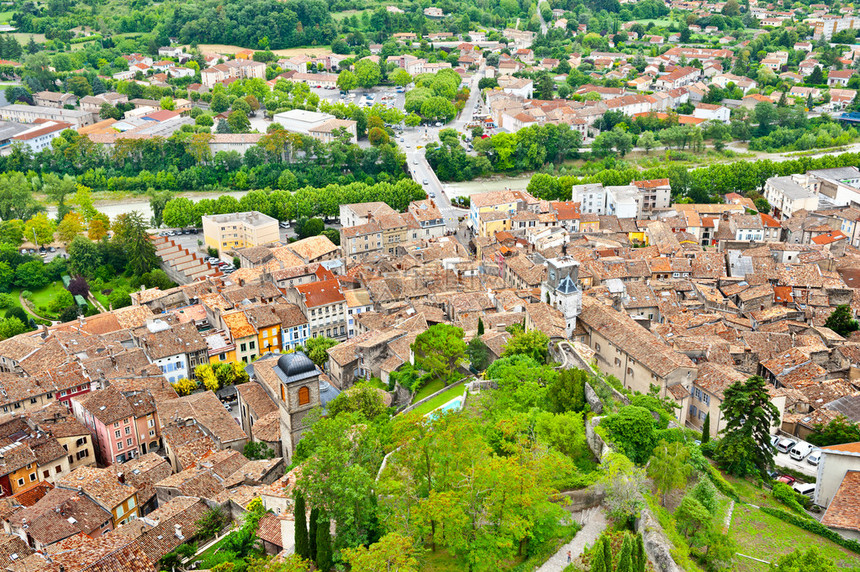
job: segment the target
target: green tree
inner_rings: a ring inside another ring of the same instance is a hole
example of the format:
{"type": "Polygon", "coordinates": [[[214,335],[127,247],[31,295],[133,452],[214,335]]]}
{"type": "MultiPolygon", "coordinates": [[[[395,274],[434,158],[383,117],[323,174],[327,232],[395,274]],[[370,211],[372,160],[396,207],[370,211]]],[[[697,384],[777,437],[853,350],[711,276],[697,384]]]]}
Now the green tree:
{"type": "Polygon", "coordinates": [[[716,489],[709,479],[702,477],[690,491],[689,495],[700,502],[710,513],[714,514],[718,507],[718,503],[716,495],[716,489]]]}
{"type": "Polygon", "coordinates": [[[819,447],[856,442],[860,441],[860,425],[850,422],[844,416],[840,415],[826,425],[820,424],[815,425],[815,432],[809,435],[806,439],[811,443],[819,447]]]}
{"type": "Polygon", "coordinates": [[[707,413],[703,425],[702,432],[700,440],[702,444],[707,443],[710,439],[710,415],[711,414],[707,413]]]}
{"type": "Polygon", "coordinates": [[[18,266],[15,271],[15,284],[22,289],[33,290],[37,290],[42,288],[47,285],[50,281],[45,272],[45,264],[40,260],[33,260],[25,263],[18,266]]]}
{"type": "Polygon", "coordinates": [[[154,245],[147,230],[147,225],[139,212],[133,211],[129,213],[124,213],[118,216],[113,226],[114,232],[113,242],[120,246],[125,253],[128,261],[126,267],[134,276],[140,276],[157,267],[157,259],[154,245]]]}
{"type": "Polygon", "coordinates": [[[485,332],[484,324],[481,317],[479,317],[477,327],[477,336],[482,336],[485,332]]]}
{"type": "Polygon", "coordinates": [[[630,534],[625,533],[618,559],[618,563],[615,569],[618,572],[634,572],[633,553],[633,542],[630,534]]]}
{"type": "Polygon", "coordinates": [[[580,412],[585,409],[585,385],[587,378],[587,374],[584,370],[576,369],[565,369],[560,371],[556,379],[548,384],[547,398],[549,409],[557,414],[571,411],[580,412]]]}
{"type": "Polygon", "coordinates": [[[386,535],[378,542],[367,547],[360,546],[352,549],[347,549],[342,552],[344,560],[349,564],[351,572],[377,572],[381,571],[414,572],[421,570],[418,558],[422,552],[411,537],[394,532],[386,535]]]}
{"type": "Polygon", "coordinates": [[[39,213],[31,218],[25,223],[24,236],[29,240],[37,242],[40,246],[53,242],[54,234],[56,227],[53,221],[49,219],[45,213],[39,213]]]}
{"type": "Polygon", "coordinates": [[[340,343],[334,339],[321,336],[314,338],[309,338],[305,344],[304,348],[307,355],[318,367],[323,368],[329,357],[326,351],[340,343]]]}
{"type": "Polygon", "coordinates": [[[634,572],[645,572],[648,559],[646,554],[645,554],[643,538],[641,533],[636,535],[634,551],[634,572]]]}
{"type": "Polygon", "coordinates": [[[248,114],[244,111],[240,110],[236,110],[231,112],[227,119],[227,123],[232,133],[245,133],[250,131],[250,122],[248,118],[248,114]]]}
{"type": "Polygon", "coordinates": [[[163,213],[166,205],[173,197],[173,193],[169,191],[156,191],[153,189],[149,189],[147,193],[149,197],[150,206],[153,212],[153,223],[155,227],[160,227],[163,222],[163,213]]]}
{"type": "Polygon", "coordinates": [[[675,512],[675,517],[677,524],[677,529],[687,538],[695,536],[701,532],[707,532],[713,517],[704,506],[698,501],[687,495],[682,500],[675,512]]]}
{"type": "Polygon", "coordinates": [[[210,104],[210,108],[213,112],[218,113],[222,113],[228,110],[230,104],[229,99],[225,93],[221,91],[217,91],[213,93],[212,98],[210,104]]]}
{"type": "Polygon", "coordinates": [[[760,213],[764,213],[766,214],[770,212],[771,206],[767,200],[763,197],[758,197],[753,201],[756,208],[760,213]]]}
{"type": "Polygon", "coordinates": [[[450,380],[453,373],[464,361],[466,352],[466,344],[463,339],[463,329],[448,324],[440,323],[432,326],[417,336],[411,347],[415,355],[415,362],[418,367],[429,372],[435,377],[443,380],[446,385],[450,380]]]}
{"type": "Polygon", "coordinates": [[[739,476],[744,476],[757,469],[763,476],[773,465],[773,452],[770,446],[770,428],[779,422],[779,412],[770,400],[765,380],[758,376],[752,376],[748,380],[735,382],[724,391],[724,399],[720,407],[726,425],[721,432],[723,436],[717,447],[715,456],[718,462],[732,474],[739,476]]]}
{"type": "Polygon", "coordinates": [[[300,492],[296,492],[295,497],[294,514],[295,526],[294,531],[295,549],[295,553],[304,559],[310,558],[310,550],[308,538],[307,521],[306,507],[304,497],[300,492]]]}
{"type": "Polygon", "coordinates": [[[397,68],[389,77],[390,81],[395,85],[399,87],[405,87],[412,82],[412,78],[410,74],[401,68],[397,68]]]}
{"type": "Polygon", "coordinates": [[[261,460],[274,458],[274,452],[266,443],[258,441],[248,441],[243,448],[243,455],[250,460],[261,460]]]}
{"type": "Polygon", "coordinates": [[[350,91],[354,89],[358,86],[358,81],[355,75],[352,71],[348,70],[342,70],[338,76],[337,83],[338,88],[344,91],[350,91]]]}
{"type": "Polygon", "coordinates": [[[327,405],[327,414],[333,418],[342,413],[357,413],[367,420],[372,420],[386,411],[381,391],[365,382],[360,382],[342,392],[327,405]]]}
{"type": "Polygon", "coordinates": [[[815,67],[810,75],[807,80],[807,83],[811,85],[822,85],[825,81],[823,72],[820,65],[815,67]]]}
{"type": "Polygon", "coordinates": [[[841,336],[846,337],[853,332],[858,330],[860,326],[854,317],[850,306],[846,304],[840,304],[836,308],[825,321],[825,327],[829,328],[841,336]]]}
{"type": "Polygon", "coordinates": [[[650,152],[650,150],[656,146],[656,139],[652,131],[644,131],[639,137],[637,142],[638,146],[645,149],[646,154],[650,152]]]}
{"type": "Polygon", "coordinates": [[[68,244],[75,238],[73,237],[80,235],[84,230],[83,220],[77,213],[71,212],[66,214],[56,228],[57,236],[62,243],[68,244]]]}
{"type": "Polygon", "coordinates": [[[522,354],[531,357],[540,364],[547,363],[549,343],[549,337],[539,330],[533,330],[512,336],[504,346],[502,357],[508,357],[513,355],[522,354]]]}
{"type": "Polygon", "coordinates": [[[662,439],[655,448],[648,466],[648,475],[654,483],[661,498],[661,505],[665,506],[666,495],[673,489],[679,489],[684,487],[691,468],[687,463],[689,456],[689,451],[681,442],[668,443],[662,439]]]}
{"type": "Polygon", "coordinates": [[[610,437],[619,447],[626,456],[635,462],[641,464],[647,461],[654,449],[656,438],[653,418],[650,411],[646,408],[631,405],[622,407],[617,414],[606,416],[601,423],[608,429],[610,437]]]}
{"type": "Polygon", "coordinates": [[[317,530],[320,512],[318,508],[312,508],[309,515],[308,534],[309,559],[315,561],[317,553],[316,544],[317,540],[317,530]]]}
{"type": "Polygon", "coordinates": [[[380,65],[368,59],[362,59],[354,64],[354,74],[359,85],[364,88],[370,88],[379,84],[381,77],[380,65]]]}
{"type": "Polygon", "coordinates": [[[489,364],[489,351],[486,345],[480,337],[476,336],[468,344],[466,351],[471,367],[478,371],[483,371],[489,364]]]}
{"type": "Polygon", "coordinates": [[[405,122],[406,126],[413,128],[417,126],[421,123],[421,117],[415,113],[409,113],[405,118],[405,122]]]}
{"type": "Polygon", "coordinates": [[[316,564],[318,569],[322,572],[328,572],[333,566],[333,557],[330,532],[330,524],[329,520],[324,514],[320,514],[320,518],[317,524],[316,537],[316,564]]]}
{"type": "Polygon", "coordinates": [[[13,219],[11,220],[4,220],[0,225],[0,243],[4,243],[12,246],[16,248],[20,246],[24,240],[24,234],[25,226],[24,222],[19,219],[13,219]]]}

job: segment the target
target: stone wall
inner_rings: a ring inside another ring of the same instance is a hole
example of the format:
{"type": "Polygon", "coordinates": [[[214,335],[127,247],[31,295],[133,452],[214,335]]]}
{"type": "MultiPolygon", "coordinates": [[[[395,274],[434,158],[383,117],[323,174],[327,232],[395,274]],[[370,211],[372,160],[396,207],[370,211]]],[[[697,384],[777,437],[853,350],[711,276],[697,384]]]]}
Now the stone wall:
{"type": "Polygon", "coordinates": [[[642,534],[644,548],[647,555],[657,572],[682,572],[681,568],[677,565],[671,555],[671,543],[657,520],[648,508],[646,507],[641,510],[640,516],[635,522],[635,530],[642,534]]]}
{"type": "Polygon", "coordinates": [[[566,510],[570,512],[577,512],[598,506],[602,503],[605,497],[605,491],[603,485],[597,484],[587,488],[561,492],[552,500],[555,502],[561,502],[566,510]]]}
{"type": "Polygon", "coordinates": [[[600,398],[593,389],[589,382],[585,382],[585,399],[588,404],[590,408],[595,414],[599,415],[603,413],[603,406],[602,402],[600,398]]]}

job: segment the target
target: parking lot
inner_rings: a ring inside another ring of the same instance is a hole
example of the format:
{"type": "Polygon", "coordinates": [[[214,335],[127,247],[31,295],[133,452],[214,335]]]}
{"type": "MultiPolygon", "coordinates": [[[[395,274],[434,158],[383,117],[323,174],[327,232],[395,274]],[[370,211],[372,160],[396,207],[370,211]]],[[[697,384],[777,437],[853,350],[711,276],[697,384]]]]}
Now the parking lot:
{"type": "MultiPolygon", "coordinates": [[[[792,459],[788,453],[782,453],[778,451],[775,451],[774,460],[777,472],[782,467],[788,468],[809,476],[814,478],[817,474],[817,467],[808,463],[806,458],[799,461],[792,459]]],[[[799,444],[805,443],[802,441],[795,437],[790,437],[799,444]]]]}

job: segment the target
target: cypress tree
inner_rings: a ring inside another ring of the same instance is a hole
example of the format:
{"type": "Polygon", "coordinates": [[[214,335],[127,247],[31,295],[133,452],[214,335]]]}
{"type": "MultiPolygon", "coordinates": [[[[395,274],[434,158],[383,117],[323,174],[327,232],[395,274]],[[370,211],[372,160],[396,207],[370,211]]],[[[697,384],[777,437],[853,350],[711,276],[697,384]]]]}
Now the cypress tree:
{"type": "Polygon", "coordinates": [[[635,572],[645,572],[647,558],[645,554],[644,547],[643,539],[641,534],[637,534],[636,538],[634,554],[635,554],[635,572]]]}
{"type": "Polygon", "coordinates": [[[634,572],[633,563],[633,544],[631,540],[631,536],[629,534],[625,534],[620,553],[616,569],[616,572],[634,572]]]}
{"type": "Polygon", "coordinates": [[[315,561],[317,552],[317,537],[316,539],[319,516],[319,511],[317,508],[313,508],[310,513],[309,534],[309,544],[308,559],[315,561]]]}
{"type": "Polygon", "coordinates": [[[703,444],[708,442],[710,438],[710,416],[708,412],[705,418],[702,431],[701,441],[703,444]]]}
{"type": "Polygon", "coordinates": [[[481,318],[479,316],[479,320],[477,326],[477,335],[480,336],[484,334],[484,324],[481,318]]]}
{"type": "Polygon", "coordinates": [[[602,542],[603,546],[602,547],[603,557],[605,565],[605,569],[609,572],[613,571],[613,563],[611,546],[609,538],[606,536],[602,536],[602,542]]]}
{"type": "Polygon", "coordinates": [[[320,515],[320,519],[317,525],[316,536],[316,564],[318,569],[322,572],[329,572],[333,566],[331,541],[330,532],[330,522],[324,515],[320,515]]]}
{"type": "Polygon", "coordinates": [[[589,572],[612,572],[611,569],[607,570],[603,552],[602,541],[596,545],[594,550],[592,554],[592,559],[590,568],[589,572]]]}
{"type": "Polygon", "coordinates": [[[295,507],[294,511],[295,523],[295,552],[304,559],[308,559],[310,554],[307,524],[306,506],[303,496],[297,492],[295,496],[295,507]]]}

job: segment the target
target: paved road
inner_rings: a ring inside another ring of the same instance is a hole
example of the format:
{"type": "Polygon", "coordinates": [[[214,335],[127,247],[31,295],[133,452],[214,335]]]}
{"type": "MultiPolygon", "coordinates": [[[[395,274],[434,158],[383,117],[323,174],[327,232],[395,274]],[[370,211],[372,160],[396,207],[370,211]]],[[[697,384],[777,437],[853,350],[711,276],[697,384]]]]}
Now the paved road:
{"type": "Polygon", "coordinates": [[[429,142],[438,141],[438,133],[443,129],[453,129],[464,132],[466,124],[471,121],[479,102],[479,96],[478,83],[483,76],[483,70],[478,70],[469,81],[470,95],[459,117],[452,122],[441,127],[431,126],[421,126],[414,128],[407,128],[403,135],[403,142],[399,143],[406,155],[409,171],[413,179],[424,188],[429,197],[433,199],[440,210],[445,220],[446,227],[451,231],[459,229],[458,217],[467,216],[468,211],[451,205],[450,201],[435,173],[425,158],[424,148],[429,142]]]}
{"type": "Polygon", "coordinates": [[[539,0],[537,7],[537,14],[539,18],[541,26],[541,33],[546,36],[548,29],[548,24],[544,20],[541,11],[541,5],[547,3],[547,0],[539,0]]]}
{"type": "Polygon", "coordinates": [[[573,518],[584,525],[571,541],[563,546],[540,567],[536,572],[562,572],[568,565],[567,553],[571,553],[571,561],[575,561],[590,546],[598,539],[607,526],[607,522],[602,508],[596,507],[582,512],[572,514],[573,518]]]}

